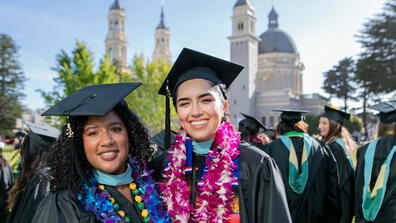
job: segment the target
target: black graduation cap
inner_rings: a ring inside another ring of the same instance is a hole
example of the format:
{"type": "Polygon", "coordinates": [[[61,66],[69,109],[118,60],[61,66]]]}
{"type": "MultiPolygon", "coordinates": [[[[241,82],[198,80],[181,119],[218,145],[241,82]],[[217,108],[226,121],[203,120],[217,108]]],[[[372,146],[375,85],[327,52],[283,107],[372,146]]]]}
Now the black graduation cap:
{"type": "Polygon", "coordinates": [[[199,52],[184,47],[182,51],[179,55],[159,90],[158,94],[165,95],[166,97],[166,108],[165,131],[166,129],[165,144],[167,149],[170,145],[170,110],[169,97],[174,97],[177,87],[183,82],[191,79],[200,78],[211,81],[216,84],[224,84],[227,89],[242,70],[244,68],[237,64],[199,52]]]}
{"type": "MultiPolygon", "coordinates": [[[[165,148],[164,140],[165,138],[165,130],[161,130],[160,132],[151,137],[151,141],[160,147],[161,150],[166,150],[169,148],[165,148]]],[[[171,144],[172,146],[175,142],[175,139],[176,133],[172,131],[171,132],[171,144]]]]}
{"type": "Polygon", "coordinates": [[[58,138],[61,133],[61,131],[57,129],[47,125],[41,125],[28,122],[24,122],[29,129],[29,133],[33,133],[37,135],[43,136],[55,139],[58,138]]]}
{"type": "Polygon", "coordinates": [[[325,106],[325,110],[323,115],[322,116],[327,118],[331,120],[333,120],[341,124],[343,124],[344,119],[349,120],[350,118],[350,114],[340,110],[337,107],[333,106],[325,106]]]}
{"type": "Polygon", "coordinates": [[[179,55],[167,76],[160,89],[158,93],[162,95],[167,95],[167,87],[169,88],[171,96],[174,96],[175,91],[178,86],[184,81],[196,78],[201,78],[209,80],[217,84],[224,84],[228,88],[236,77],[241,72],[244,67],[234,63],[215,57],[196,51],[184,47],[182,51],[179,55]]]}
{"type": "Polygon", "coordinates": [[[272,111],[278,112],[282,112],[280,116],[281,118],[281,120],[294,123],[304,120],[304,115],[305,113],[309,113],[309,111],[300,110],[290,109],[276,109],[272,111]]]}
{"type": "Polygon", "coordinates": [[[396,100],[392,100],[392,101],[385,102],[381,102],[377,104],[371,106],[367,106],[370,108],[379,111],[379,113],[378,115],[380,119],[380,122],[387,124],[391,124],[390,123],[396,122],[396,100]]]}
{"type": "Polygon", "coordinates": [[[128,95],[143,83],[137,82],[133,83],[121,83],[111,84],[89,85],[82,88],[73,93],[55,105],[44,112],[41,116],[103,116],[128,95]]]}
{"type": "Polygon", "coordinates": [[[51,147],[54,142],[59,136],[61,133],[61,131],[57,129],[50,126],[44,125],[40,125],[28,122],[24,122],[28,128],[29,130],[27,135],[29,136],[29,140],[33,143],[41,147],[44,149],[51,147]]]}
{"type": "Polygon", "coordinates": [[[263,131],[267,131],[268,129],[268,128],[255,118],[246,114],[242,113],[241,114],[246,118],[239,122],[239,125],[243,124],[242,123],[249,126],[253,129],[257,130],[257,131],[261,128],[265,130],[263,131]]]}

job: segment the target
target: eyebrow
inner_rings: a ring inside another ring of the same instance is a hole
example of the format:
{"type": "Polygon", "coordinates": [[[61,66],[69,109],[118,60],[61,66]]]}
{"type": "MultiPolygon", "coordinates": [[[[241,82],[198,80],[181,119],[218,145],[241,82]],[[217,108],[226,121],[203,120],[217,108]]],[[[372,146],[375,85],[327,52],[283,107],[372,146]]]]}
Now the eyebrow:
{"type": "MultiPolygon", "coordinates": [[[[204,93],[198,96],[199,100],[200,99],[207,96],[214,96],[210,93],[204,93]]],[[[176,101],[178,102],[188,100],[190,99],[187,97],[183,97],[185,98],[180,98],[176,101]]]]}
{"type": "MultiPolygon", "coordinates": [[[[87,131],[91,129],[94,129],[98,127],[97,125],[92,125],[88,126],[86,129],[85,127],[83,131],[87,131]]],[[[108,126],[117,125],[125,125],[121,122],[112,122],[111,124],[110,122],[108,126]]]]}

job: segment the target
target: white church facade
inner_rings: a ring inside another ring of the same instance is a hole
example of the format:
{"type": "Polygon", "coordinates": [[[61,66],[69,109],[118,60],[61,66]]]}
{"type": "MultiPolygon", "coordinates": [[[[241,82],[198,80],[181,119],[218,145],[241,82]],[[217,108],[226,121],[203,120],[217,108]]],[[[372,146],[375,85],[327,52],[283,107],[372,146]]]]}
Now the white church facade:
{"type": "MultiPolygon", "coordinates": [[[[268,16],[268,28],[260,36],[256,36],[256,23],[255,10],[249,0],[237,0],[233,8],[231,36],[228,37],[230,44],[230,60],[245,67],[241,73],[233,83],[228,90],[229,96],[229,105],[232,123],[237,124],[242,118],[241,113],[249,114],[262,121],[266,126],[274,127],[279,120],[279,114],[271,109],[297,109],[310,111],[314,115],[320,115],[323,111],[323,106],[330,104],[330,100],[318,94],[303,94],[303,71],[304,67],[293,39],[285,32],[279,28],[278,15],[273,7],[268,16]]],[[[125,32],[125,23],[126,19],[125,10],[118,0],[114,0],[109,10],[108,19],[108,32],[105,42],[107,52],[119,71],[128,72],[127,55],[127,38],[125,32]]],[[[155,30],[154,39],[155,47],[152,56],[152,60],[161,60],[172,64],[170,48],[170,32],[164,21],[164,11],[162,5],[159,23],[155,30]]]]}
{"type": "Polygon", "coordinates": [[[292,38],[285,32],[279,29],[278,15],[273,7],[268,16],[268,28],[260,36],[256,36],[255,31],[255,10],[249,0],[237,0],[233,8],[232,25],[232,33],[229,38],[230,44],[231,61],[239,64],[245,67],[245,68],[229,88],[229,106],[231,114],[231,120],[235,125],[242,117],[241,113],[249,114],[264,122],[262,123],[273,128],[279,120],[279,113],[271,111],[274,109],[297,109],[310,111],[312,115],[320,115],[323,111],[324,105],[328,105],[330,100],[318,94],[303,94],[303,86],[302,82],[304,66],[301,61],[295,44],[292,38]]]}

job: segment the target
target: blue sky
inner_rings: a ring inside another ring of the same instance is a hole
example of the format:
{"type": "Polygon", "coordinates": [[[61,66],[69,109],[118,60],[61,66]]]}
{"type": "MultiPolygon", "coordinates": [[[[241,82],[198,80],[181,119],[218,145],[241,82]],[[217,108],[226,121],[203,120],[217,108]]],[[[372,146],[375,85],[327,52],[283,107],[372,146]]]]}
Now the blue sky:
{"type": "MultiPolygon", "coordinates": [[[[70,0],[66,1],[42,0],[0,0],[0,32],[10,35],[20,47],[19,54],[23,69],[28,80],[25,84],[24,92],[27,97],[22,101],[26,106],[32,109],[44,108],[43,98],[34,89],[51,90],[54,84],[52,80],[57,74],[50,68],[55,66],[55,57],[62,49],[70,54],[74,47],[76,40],[84,41],[95,56],[95,62],[102,58],[105,52],[104,40],[107,32],[107,16],[109,8],[114,0],[70,0]]],[[[279,22],[280,28],[292,36],[305,66],[303,73],[303,83],[304,93],[323,92],[320,88],[323,80],[322,73],[328,70],[341,59],[348,56],[356,56],[361,50],[355,36],[368,18],[372,18],[375,13],[380,13],[385,0],[331,0],[280,1],[250,0],[255,9],[256,23],[256,35],[258,36],[267,29],[267,16],[273,4],[279,16],[279,22]]],[[[230,44],[227,37],[231,35],[231,24],[232,8],[237,0],[165,0],[165,23],[170,29],[170,42],[171,52],[174,60],[183,47],[188,47],[208,53],[229,60],[230,44]]],[[[126,34],[129,42],[128,49],[128,63],[131,63],[134,54],[142,54],[147,57],[151,57],[154,47],[154,31],[160,20],[161,0],[119,0],[126,10],[126,34]]]]}

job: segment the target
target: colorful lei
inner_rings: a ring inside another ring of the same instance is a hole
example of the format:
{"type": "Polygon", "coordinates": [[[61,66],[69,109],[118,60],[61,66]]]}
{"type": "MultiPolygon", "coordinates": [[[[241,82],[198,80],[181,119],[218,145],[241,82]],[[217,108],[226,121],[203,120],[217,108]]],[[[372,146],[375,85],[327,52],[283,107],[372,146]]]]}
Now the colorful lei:
{"type": "MultiPolygon", "coordinates": [[[[78,199],[82,204],[86,211],[95,213],[96,219],[106,223],[125,222],[125,223],[129,221],[124,212],[119,210],[119,206],[114,203],[114,199],[102,185],[99,185],[94,177],[90,175],[89,179],[90,185],[86,184],[83,185],[82,192],[78,195],[78,199]]],[[[151,178],[152,170],[146,170],[146,164],[141,171],[138,164],[134,159],[128,159],[128,163],[132,168],[132,176],[139,192],[142,199],[139,203],[138,207],[144,204],[142,211],[142,216],[147,218],[145,221],[152,223],[161,223],[170,222],[169,216],[164,210],[159,194],[156,189],[155,181],[151,178]],[[147,216],[151,216],[148,219],[147,216]]],[[[133,190],[133,195],[137,197],[133,190]]]]}
{"type": "Polygon", "coordinates": [[[239,133],[234,132],[232,125],[228,122],[224,122],[217,131],[212,147],[208,154],[209,159],[205,159],[208,170],[206,174],[202,177],[203,184],[197,186],[200,193],[201,206],[194,209],[189,203],[189,196],[187,180],[185,179],[186,153],[185,141],[186,135],[184,131],[180,134],[176,136],[176,141],[171,150],[168,157],[169,164],[164,175],[163,175],[165,182],[160,184],[160,190],[163,194],[162,198],[164,202],[169,214],[172,218],[173,222],[182,223],[193,222],[225,222],[233,212],[231,206],[234,195],[232,189],[232,184],[237,182],[237,178],[233,175],[232,171],[237,168],[233,161],[239,154],[238,145],[240,144],[239,137],[239,133]]]}

